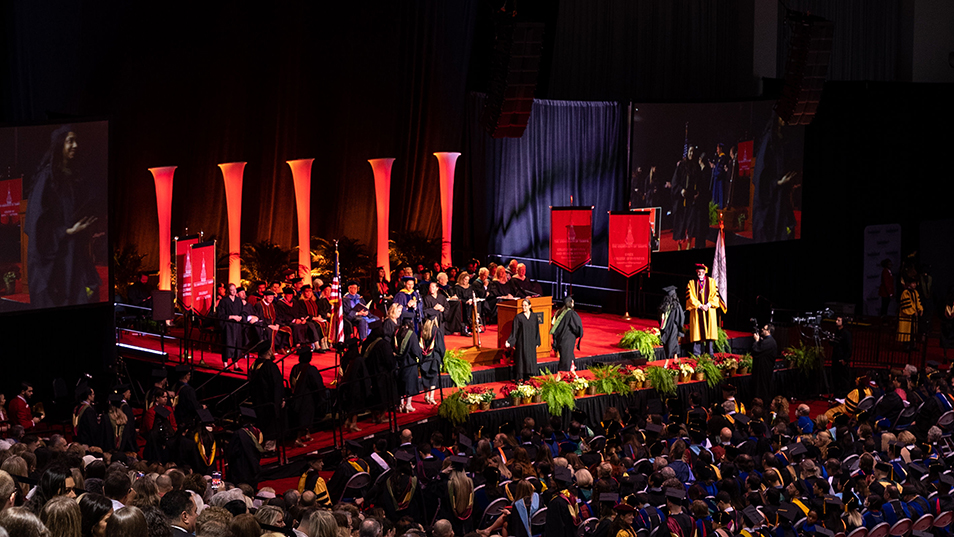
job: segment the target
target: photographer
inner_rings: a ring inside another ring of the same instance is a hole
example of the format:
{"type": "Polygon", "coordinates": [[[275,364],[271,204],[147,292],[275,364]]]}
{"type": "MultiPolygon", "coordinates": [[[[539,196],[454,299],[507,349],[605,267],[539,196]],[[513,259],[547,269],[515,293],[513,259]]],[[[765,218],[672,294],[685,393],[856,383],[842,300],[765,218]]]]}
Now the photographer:
{"type": "Polygon", "coordinates": [[[774,367],[778,351],[776,342],[773,336],[774,330],[774,324],[768,323],[753,334],[754,342],[752,349],[752,375],[754,383],[754,396],[760,398],[764,401],[770,401],[775,392],[773,384],[774,367]]]}
{"type": "Polygon", "coordinates": [[[848,381],[850,374],[849,365],[852,352],[852,340],[850,331],[845,326],[845,320],[841,315],[835,318],[836,331],[831,342],[832,350],[831,361],[832,359],[832,377],[836,396],[839,396],[847,392],[850,388],[848,381]]]}

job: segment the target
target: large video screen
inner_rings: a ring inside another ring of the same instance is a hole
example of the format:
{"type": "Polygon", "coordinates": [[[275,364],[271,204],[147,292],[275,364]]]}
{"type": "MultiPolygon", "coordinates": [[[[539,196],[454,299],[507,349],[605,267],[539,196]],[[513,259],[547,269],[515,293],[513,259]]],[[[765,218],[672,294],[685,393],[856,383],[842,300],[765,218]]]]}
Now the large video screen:
{"type": "Polygon", "coordinates": [[[801,233],[801,206],[804,127],[784,125],[773,111],[774,101],[695,104],[634,104],[632,111],[629,190],[627,203],[630,208],[660,207],[659,251],[714,247],[722,215],[728,245],[798,239],[801,233]]]}
{"type": "Polygon", "coordinates": [[[108,124],[104,121],[51,125],[0,128],[0,279],[0,312],[78,305],[109,301],[108,212],[107,208],[108,180],[108,124]]]}

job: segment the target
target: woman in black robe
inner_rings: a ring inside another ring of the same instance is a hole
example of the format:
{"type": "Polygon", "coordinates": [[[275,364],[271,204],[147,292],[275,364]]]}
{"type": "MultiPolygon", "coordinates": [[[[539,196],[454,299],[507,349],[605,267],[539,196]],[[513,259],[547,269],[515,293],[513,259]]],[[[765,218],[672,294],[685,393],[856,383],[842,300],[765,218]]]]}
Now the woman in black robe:
{"type": "Polygon", "coordinates": [[[374,484],[366,496],[375,499],[374,505],[382,506],[389,520],[396,521],[405,516],[409,516],[416,521],[425,520],[424,499],[420,484],[412,466],[413,454],[403,451],[396,454],[397,462],[391,473],[386,479],[374,484]]]}
{"type": "Polygon", "coordinates": [[[529,298],[521,300],[522,312],[514,318],[511,334],[506,343],[506,347],[514,349],[513,354],[516,379],[528,379],[536,373],[537,362],[536,357],[536,348],[540,346],[541,342],[537,317],[532,311],[529,298]]]}
{"type": "Polygon", "coordinates": [[[372,381],[366,364],[366,360],[359,348],[360,340],[356,338],[351,338],[345,343],[346,349],[342,358],[342,366],[344,370],[337,394],[341,413],[347,416],[344,423],[343,429],[358,432],[363,430],[357,426],[357,416],[359,411],[363,409],[358,403],[369,400],[373,391],[372,381]]]}
{"type": "MultiPolygon", "coordinates": [[[[676,293],[676,286],[668,286],[662,290],[667,293],[659,307],[660,321],[660,337],[666,359],[672,358],[677,354],[679,347],[679,338],[682,334],[685,321],[685,313],[683,305],[676,293]]],[[[654,360],[656,357],[643,357],[648,360],[654,360]]]]}
{"type": "Polygon", "coordinates": [[[304,349],[299,352],[299,363],[294,366],[290,373],[290,382],[292,386],[293,396],[292,408],[298,417],[297,423],[301,434],[295,442],[296,446],[303,447],[311,438],[309,432],[315,421],[316,411],[320,411],[320,416],[324,417],[324,395],[325,389],[322,377],[316,367],[311,364],[312,354],[311,349],[304,349]]]}
{"type": "Polygon", "coordinates": [[[460,302],[462,311],[462,319],[461,336],[470,336],[474,327],[473,316],[475,303],[477,304],[475,292],[470,283],[471,277],[467,272],[461,272],[458,278],[457,283],[454,287],[454,294],[460,302]]]}
{"type": "Polygon", "coordinates": [[[420,364],[421,376],[421,383],[425,391],[425,402],[432,404],[437,404],[434,395],[439,381],[439,377],[443,364],[443,357],[446,351],[443,331],[436,318],[431,317],[426,320],[422,328],[421,335],[422,357],[420,364]]]}
{"type": "Polygon", "coordinates": [[[495,270],[494,278],[487,286],[487,292],[488,298],[487,302],[489,311],[487,323],[495,324],[497,319],[497,305],[500,300],[511,300],[515,299],[514,292],[505,266],[498,266],[495,270]]]}
{"type": "Polygon", "coordinates": [[[382,326],[373,330],[364,343],[363,352],[367,367],[372,381],[373,393],[368,401],[379,408],[374,417],[375,423],[382,423],[387,420],[386,414],[387,410],[397,405],[398,398],[397,383],[395,378],[396,362],[393,344],[393,336],[385,333],[382,326]]]}
{"type": "Polygon", "coordinates": [[[396,349],[398,356],[398,375],[402,396],[399,411],[408,413],[416,411],[412,404],[412,397],[420,392],[420,385],[418,371],[419,363],[423,357],[418,337],[415,333],[410,319],[399,328],[395,341],[396,349]]]}
{"type": "Polygon", "coordinates": [[[574,309],[574,299],[568,296],[564,301],[564,307],[556,313],[550,333],[553,335],[554,346],[559,356],[558,371],[568,371],[575,370],[574,362],[575,358],[574,348],[578,346],[578,339],[583,337],[582,322],[579,315],[574,309]]]}

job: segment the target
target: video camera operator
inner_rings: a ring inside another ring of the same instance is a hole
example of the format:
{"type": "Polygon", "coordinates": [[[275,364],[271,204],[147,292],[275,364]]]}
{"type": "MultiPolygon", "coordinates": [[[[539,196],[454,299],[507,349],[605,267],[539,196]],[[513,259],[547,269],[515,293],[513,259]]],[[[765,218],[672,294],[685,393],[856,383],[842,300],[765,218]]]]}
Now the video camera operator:
{"type": "Polygon", "coordinates": [[[775,362],[777,357],[778,351],[777,343],[774,338],[774,324],[767,323],[753,333],[754,343],[752,349],[752,375],[754,383],[754,396],[760,398],[764,401],[770,401],[774,393],[773,379],[775,362]]]}
{"type": "Polygon", "coordinates": [[[837,398],[846,393],[851,387],[848,383],[850,376],[850,360],[852,352],[852,341],[851,332],[845,327],[845,319],[842,315],[835,318],[836,330],[831,341],[832,351],[831,359],[832,365],[833,389],[837,398]]]}

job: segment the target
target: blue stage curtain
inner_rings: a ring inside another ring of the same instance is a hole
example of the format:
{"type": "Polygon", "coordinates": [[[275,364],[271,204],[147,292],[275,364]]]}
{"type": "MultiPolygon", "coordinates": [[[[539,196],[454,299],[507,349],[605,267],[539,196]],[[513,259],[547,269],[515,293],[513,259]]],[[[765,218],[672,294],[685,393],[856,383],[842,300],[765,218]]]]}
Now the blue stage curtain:
{"type": "Polygon", "coordinates": [[[484,94],[469,94],[466,119],[463,188],[457,188],[455,206],[462,209],[462,216],[454,215],[459,246],[473,251],[549,259],[550,206],[568,206],[572,195],[576,206],[594,205],[593,230],[593,263],[605,265],[607,261],[607,211],[621,209],[625,163],[625,105],[614,102],[586,102],[535,100],[527,129],[520,139],[492,139],[480,125],[479,119],[485,98],[484,94]]]}

